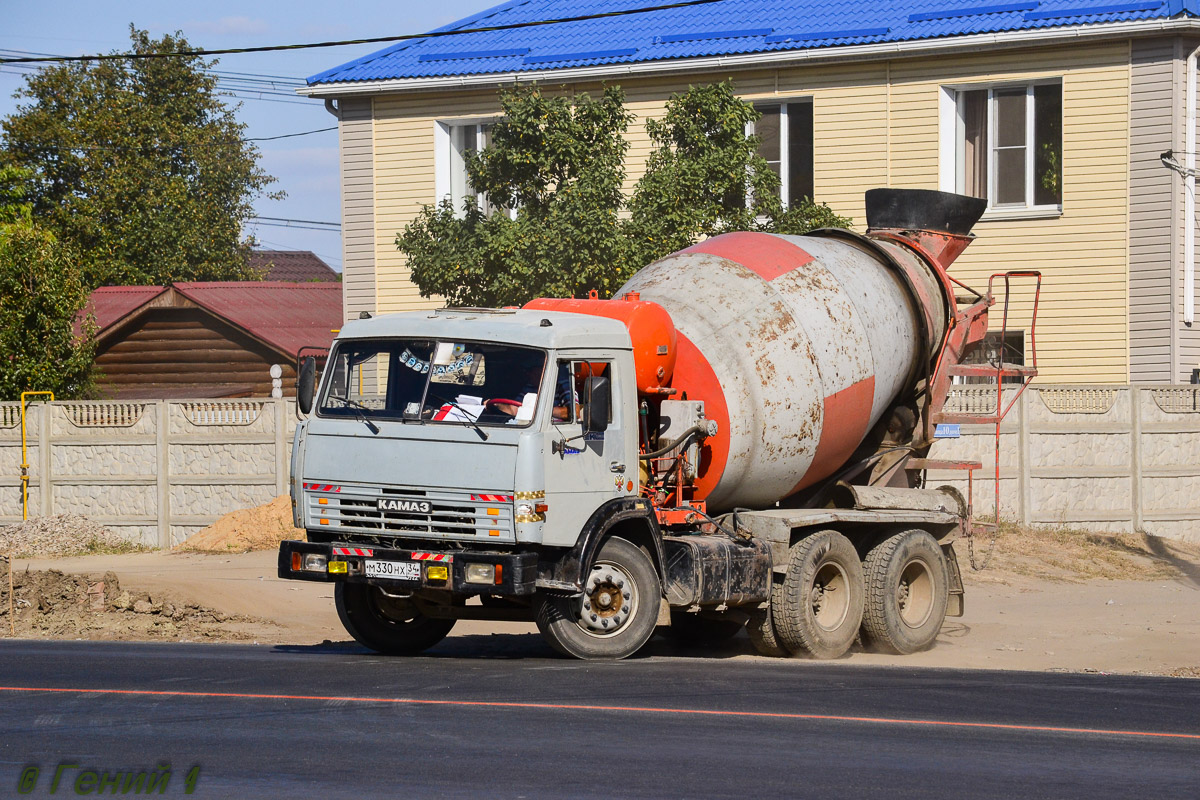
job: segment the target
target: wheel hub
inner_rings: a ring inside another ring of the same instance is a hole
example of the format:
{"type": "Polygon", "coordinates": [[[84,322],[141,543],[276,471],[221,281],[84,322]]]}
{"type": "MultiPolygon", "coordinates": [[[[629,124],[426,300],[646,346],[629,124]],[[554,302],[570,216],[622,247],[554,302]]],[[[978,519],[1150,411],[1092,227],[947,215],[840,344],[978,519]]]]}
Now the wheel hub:
{"type": "Polygon", "coordinates": [[[579,602],[577,617],[580,625],[591,632],[600,634],[611,633],[619,629],[628,621],[634,608],[633,583],[629,576],[620,568],[610,564],[597,564],[592,569],[585,584],[584,593],[579,602]]]}

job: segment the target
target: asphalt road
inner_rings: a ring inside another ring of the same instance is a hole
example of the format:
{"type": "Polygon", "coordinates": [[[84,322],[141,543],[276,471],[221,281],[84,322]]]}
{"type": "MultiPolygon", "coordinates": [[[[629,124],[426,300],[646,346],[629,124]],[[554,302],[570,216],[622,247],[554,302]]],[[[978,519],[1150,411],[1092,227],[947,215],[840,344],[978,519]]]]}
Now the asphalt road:
{"type": "Polygon", "coordinates": [[[835,797],[1160,798],[1200,797],[1200,680],[1090,675],[857,667],[848,664],[655,656],[616,663],[584,663],[549,657],[536,645],[485,648],[488,657],[469,657],[466,648],[414,659],[388,659],[346,646],[312,647],[5,641],[0,644],[0,797],[18,797],[24,775],[32,797],[50,796],[56,765],[65,764],[56,794],[76,795],[74,781],[87,771],[128,774],[170,763],[172,776],[164,796],[185,796],[187,774],[195,765],[193,796],[214,798],[305,797],[835,797]]]}

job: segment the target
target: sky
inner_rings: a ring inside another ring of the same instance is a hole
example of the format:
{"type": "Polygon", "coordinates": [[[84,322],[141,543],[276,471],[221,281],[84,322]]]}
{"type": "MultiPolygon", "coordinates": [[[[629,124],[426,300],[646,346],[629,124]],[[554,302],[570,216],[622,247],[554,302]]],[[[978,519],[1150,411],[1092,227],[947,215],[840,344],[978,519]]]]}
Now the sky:
{"type": "MultiPolygon", "coordinates": [[[[356,0],[341,2],[305,0],[254,2],[218,0],[203,3],[138,0],[75,2],[1,0],[0,50],[62,55],[75,55],[128,50],[130,23],[154,36],[181,31],[192,46],[215,49],[352,39],[425,32],[497,4],[501,0],[439,0],[435,2],[356,0]]],[[[336,127],[336,119],[325,111],[323,101],[292,96],[292,86],[307,77],[387,46],[380,44],[221,56],[215,71],[292,79],[271,85],[258,78],[251,81],[227,75],[222,83],[238,95],[227,103],[241,103],[238,118],[247,125],[246,138],[272,137],[336,127]]],[[[262,167],[279,181],[270,188],[284,190],[288,196],[280,202],[259,198],[254,211],[262,217],[329,222],[340,222],[337,129],[259,143],[262,167]]],[[[265,249],[311,250],[340,272],[342,261],[340,232],[259,223],[248,229],[265,249]]],[[[18,109],[13,93],[23,85],[26,72],[15,65],[0,65],[0,117],[6,117],[18,109]]]]}

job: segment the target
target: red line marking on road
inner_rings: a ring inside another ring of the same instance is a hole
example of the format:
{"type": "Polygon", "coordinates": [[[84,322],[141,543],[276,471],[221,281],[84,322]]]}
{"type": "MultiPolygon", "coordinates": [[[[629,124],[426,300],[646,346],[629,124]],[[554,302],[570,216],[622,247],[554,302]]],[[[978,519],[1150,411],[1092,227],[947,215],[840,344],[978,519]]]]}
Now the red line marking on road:
{"type": "Polygon", "coordinates": [[[216,692],[78,688],[24,687],[0,686],[0,692],[99,694],[204,698],[294,700],[364,703],[556,710],[600,711],[734,717],[851,722],[879,724],[1077,734],[1200,740],[1200,734],[1102,729],[992,723],[778,712],[720,710],[656,707],[451,700],[404,698],[216,692]]]}

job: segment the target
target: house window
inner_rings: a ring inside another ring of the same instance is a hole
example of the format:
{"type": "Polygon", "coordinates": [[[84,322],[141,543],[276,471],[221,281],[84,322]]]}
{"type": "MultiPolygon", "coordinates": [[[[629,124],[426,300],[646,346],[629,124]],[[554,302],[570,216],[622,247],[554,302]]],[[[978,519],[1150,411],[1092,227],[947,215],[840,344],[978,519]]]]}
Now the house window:
{"type": "Polygon", "coordinates": [[[813,105],[810,99],[780,104],[754,106],[762,116],[748,127],[747,133],[755,135],[760,139],[758,153],[780,178],[780,196],[784,207],[790,207],[814,195],[813,144],[813,105]]]}
{"type": "Polygon", "coordinates": [[[464,200],[472,195],[486,216],[491,210],[486,194],[473,191],[466,170],[467,154],[487,147],[491,139],[492,124],[475,122],[457,123],[438,122],[436,127],[437,165],[436,193],[439,202],[447,199],[451,201],[457,214],[461,215],[464,200]]]}
{"type": "Polygon", "coordinates": [[[1062,203],[1062,85],[1056,82],[953,91],[955,112],[955,192],[987,199],[991,209],[1056,208],[1062,203]]]}
{"type": "MultiPolygon", "coordinates": [[[[991,332],[986,334],[983,340],[974,345],[963,354],[962,364],[982,364],[997,367],[1001,364],[1025,366],[1025,334],[1023,330],[1008,330],[1002,337],[1000,332],[991,332]]],[[[967,377],[955,379],[954,383],[981,384],[994,383],[994,377],[967,377]]],[[[1003,384],[1021,384],[1024,379],[1017,376],[1007,376],[1001,379],[1003,384]]]]}

